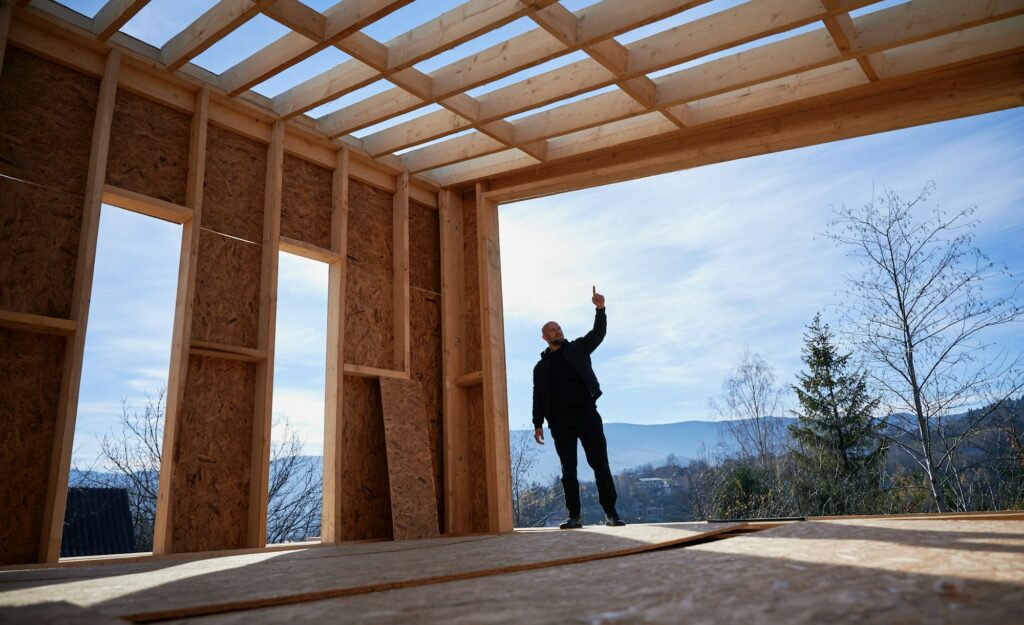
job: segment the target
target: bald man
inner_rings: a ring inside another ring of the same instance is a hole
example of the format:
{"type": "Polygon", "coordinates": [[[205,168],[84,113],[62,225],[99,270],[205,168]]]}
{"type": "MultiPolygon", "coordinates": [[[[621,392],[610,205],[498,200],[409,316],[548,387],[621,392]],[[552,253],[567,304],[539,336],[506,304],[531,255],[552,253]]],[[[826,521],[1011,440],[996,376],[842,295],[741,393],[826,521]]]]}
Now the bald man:
{"type": "Polygon", "coordinates": [[[569,518],[559,526],[562,530],[582,528],[579,485],[577,474],[577,439],[582,443],[588,463],[594,471],[601,505],[605,513],[604,525],[625,526],[616,510],[616,492],[609,465],[602,421],[595,403],[602,392],[592,368],[590,356],[602,342],[606,333],[605,298],[593,288],[592,301],[596,308],[594,328],[584,336],[571,341],[566,340],[558,323],[552,321],[543,325],[541,337],[548,345],[534,369],[533,419],[536,443],[544,445],[543,423],[546,418],[561,463],[562,481],[569,518]]]}

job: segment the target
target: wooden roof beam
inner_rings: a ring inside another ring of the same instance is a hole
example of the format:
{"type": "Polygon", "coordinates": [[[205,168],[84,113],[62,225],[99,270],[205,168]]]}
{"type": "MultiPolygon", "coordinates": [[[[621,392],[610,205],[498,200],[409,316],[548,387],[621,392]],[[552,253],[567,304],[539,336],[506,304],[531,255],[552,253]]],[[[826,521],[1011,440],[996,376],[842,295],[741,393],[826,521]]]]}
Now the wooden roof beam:
{"type": "MultiPolygon", "coordinates": [[[[856,27],[849,13],[841,13],[826,16],[823,21],[825,26],[839,50],[845,54],[854,54],[859,47],[856,27]]],[[[868,79],[874,81],[879,80],[878,67],[881,58],[877,54],[869,56],[856,56],[857,60],[868,79]]],[[[824,5],[831,9],[837,4],[835,0],[822,0],[824,5]]]]}
{"type": "MultiPolygon", "coordinates": [[[[677,0],[631,0],[629,13],[610,12],[606,18],[597,19],[606,12],[601,10],[601,5],[621,3],[621,0],[604,0],[598,3],[584,8],[574,14],[581,21],[593,19],[600,28],[592,28],[587,39],[581,38],[571,49],[539,27],[434,71],[429,75],[433,80],[433,92],[431,101],[443,104],[443,100],[467,90],[578,49],[584,43],[604,39],[686,10],[711,0],[692,0],[681,3],[677,0]]],[[[325,132],[332,136],[340,136],[372,125],[423,106],[424,102],[399,89],[392,89],[339,110],[322,119],[325,132]]],[[[538,11],[542,13],[557,11],[554,4],[538,11]]]]}
{"type": "Polygon", "coordinates": [[[93,19],[94,23],[94,34],[98,40],[105,41],[120,29],[143,8],[148,4],[150,0],[108,0],[97,13],[93,19]]]}
{"type": "MultiPolygon", "coordinates": [[[[369,24],[410,3],[413,0],[343,0],[323,13],[324,23],[322,37],[308,37],[314,33],[291,32],[225,71],[222,75],[225,89],[230,95],[235,96],[276,74],[296,64],[331,45],[338,40],[352,35],[369,24]]],[[[376,74],[364,66],[365,84],[371,81],[376,74]]],[[[274,16],[268,9],[268,15],[274,16]]],[[[278,15],[277,20],[284,16],[278,15]]]]}
{"type": "MultiPolygon", "coordinates": [[[[887,73],[877,82],[869,81],[861,72],[854,59],[761,83],[735,91],[719,94],[689,105],[686,113],[694,125],[707,124],[757,112],[798,105],[812,98],[840,94],[858,88],[884,89],[888,81],[908,79],[938,70],[954,69],[961,65],[981,62],[994,57],[1024,53],[1024,42],[1018,36],[1024,26],[1024,16],[1018,16],[898,47],[885,53],[887,73]]],[[[673,136],[680,131],[665,120],[653,114],[647,114],[558,137],[549,141],[548,160],[567,160],[604,151],[624,149],[629,145],[673,136]]],[[[534,161],[508,150],[485,157],[447,166],[434,171],[431,177],[443,186],[460,184],[534,165],[534,161]]]]}
{"type": "MultiPolygon", "coordinates": [[[[551,4],[557,0],[471,0],[384,43],[369,44],[365,35],[355,33],[333,44],[359,60],[345,62],[288,90],[274,98],[274,109],[287,118],[304,112],[380,78],[387,78],[411,68],[415,63],[445,51],[477,36],[551,4]],[[372,75],[359,67],[369,56],[373,60],[368,63],[375,71],[372,75]]],[[[416,80],[423,82],[418,76],[407,74],[397,81],[416,80]]],[[[412,102],[418,105],[423,102],[417,96],[412,102]]]]}
{"type": "MultiPolygon", "coordinates": [[[[596,46],[580,35],[575,41],[580,46],[587,45],[590,52],[603,61],[588,59],[564,66],[479,96],[482,123],[521,112],[691,60],[773,34],[822,20],[831,11],[824,8],[819,0],[756,0],[655,34],[622,47],[626,51],[610,46],[596,46]]],[[[384,154],[468,128],[471,124],[445,123],[453,121],[440,112],[435,112],[364,137],[364,145],[371,154],[384,154]]],[[[331,123],[321,125],[327,135],[337,136],[375,124],[388,117],[412,110],[423,104],[403,96],[402,90],[390,90],[331,114],[331,123]]],[[[555,39],[551,42],[565,47],[573,30],[562,13],[552,6],[533,17],[546,27],[538,33],[552,40],[553,33],[561,32],[562,40],[555,39]]],[[[602,5],[619,0],[607,0],[574,13],[579,25],[595,16],[612,15],[616,21],[606,24],[606,28],[621,26],[624,18],[614,7],[605,11],[602,5]]],[[[654,89],[643,81],[633,81],[625,87],[641,100],[654,89]]],[[[845,11],[874,3],[879,0],[841,0],[834,10],[845,11]]],[[[439,87],[447,68],[433,72],[435,97],[446,90],[439,87]]],[[[473,70],[461,61],[447,67],[459,67],[468,76],[473,70]]],[[[689,2],[686,7],[701,3],[689,2]]]]}
{"type": "Polygon", "coordinates": [[[161,50],[162,60],[169,70],[175,71],[219,41],[260,12],[263,8],[272,4],[277,0],[219,0],[215,5],[164,44],[161,50]]]}

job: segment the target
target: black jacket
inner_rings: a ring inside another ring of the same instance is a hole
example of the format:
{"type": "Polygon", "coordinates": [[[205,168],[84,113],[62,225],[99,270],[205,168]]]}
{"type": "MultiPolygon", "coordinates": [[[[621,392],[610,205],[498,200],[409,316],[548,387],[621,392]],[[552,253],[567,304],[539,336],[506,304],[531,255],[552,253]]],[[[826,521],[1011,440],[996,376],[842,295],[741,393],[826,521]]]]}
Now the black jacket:
{"type": "MultiPolygon", "coordinates": [[[[564,356],[583,381],[587,389],[595,400],[602,394],[597,378],[592,367],[590,355],[601,343],[605,337],[607,325],[606,313],[604,309],[596,309],[594,328],[584,336],[563,344],[559,349],[565,351],[564,356]]],[[[541,354],[541,359],[533,370],[533,423],[536,429],[542,427],[544,420],[551,418],[551,377],[548,370],[550,351],[546,348],[541,354]]]]}

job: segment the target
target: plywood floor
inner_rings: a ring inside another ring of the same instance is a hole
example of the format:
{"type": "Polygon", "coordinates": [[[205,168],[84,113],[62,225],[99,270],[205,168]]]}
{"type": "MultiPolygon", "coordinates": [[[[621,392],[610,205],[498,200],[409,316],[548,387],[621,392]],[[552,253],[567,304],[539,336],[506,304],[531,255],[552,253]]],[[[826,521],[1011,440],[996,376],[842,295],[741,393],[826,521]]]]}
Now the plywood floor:
{"type": "Polygon", "coordinates": [[[623,556],[683,544],[737,528],[739,524],[675,523],[614,528],[592,527],[575,532],[532,531],[501,535],[354,544],[189,560],[172,559],[136,563],[71,568],[0,571],[0,618],[48,618],[46,614],[70,614],[72,619],[93,616],[140,621],[225,613],[256,612],[252,608],[320,600],[413,586],[427,588],[447,580],[506,575],[513,572],[623,556]]]}

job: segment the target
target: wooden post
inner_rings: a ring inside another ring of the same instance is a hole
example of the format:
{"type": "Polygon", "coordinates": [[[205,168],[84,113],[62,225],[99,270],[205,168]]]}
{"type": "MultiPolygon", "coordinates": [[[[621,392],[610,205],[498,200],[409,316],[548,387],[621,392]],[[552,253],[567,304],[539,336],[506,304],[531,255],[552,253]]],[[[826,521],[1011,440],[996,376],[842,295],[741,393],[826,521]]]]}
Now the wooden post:
{"type": "Polygon", "coordinates": [[[498,205],[484,194],[483,184],[477,183],[476,190],[481,328],[485,447],[488,501],[488,527],[491,532],[510,532],[513,528],[507,394],[498,220],[498,205]]]}
{"type": "Polygon", "coordinates": [[[94,124],[72,300],[71,320],[76,322],[76,330],[67,340],[63,365],[62,379],[50,466],[39,557],[43,562],[55,562],[59,559],[80,383],[93,276],[101,205],[121,56],[120,50],[112,50],[108,53],[100,87],[94,124]]]}
{"type": "Polygon", "coordinates": [[[394,369],[410,373],[411,350],[410,309],[409,234],[409,173],[405,172],[396,177],[396,192],[393,197],[393,278],[394,300],[394,369]]]}
{"type": "Polygon", "coordinates": [[[166,403],[160,474],[153,543],[153,554],[164,554],[170,551],[173,513],[173,484],[175,468],[175,451],[188,368],[195,286],[205,174],[207,131],[209,108],[209,89],[204,87],[196,93],[195,110],[192,120],[189,153],[189,165],[186,192],[186,206],[192,210],[192,218],[183,224],[180,259],[166,403]]]}
{"type": "Polygon", "coordinates": [[[333,175],[332,196],[331,249],[339,255],[329,266],[327,341],[326,365],[323,488],[321,539],[322,543],[334,543],[339,541],[340,497],[342,434],[344,375],[345,303],[347,268],[347,227],[349,194],[348,189],[348,150],[343,148],[337,152],[337,160],[333,175]]]}
{"type": "Polygon", "coordinates": [[[466,365],[465,344],[466,319],[462,203],[460,193],[445,188],[439,194],[439,217],[441,228],[441,274],[444,470],[445,510],[445,532],[449,534],[463,534],[471,531],[471,498],[469,474],[469,441],[465,392],[457,382],[466,365]]]}
{"type": "Polygon", "coordinates": [[[284,122],[279,120],[273,126],[268,152],[265,186],[265,205],[263,225],[262,259],[258,337],[258,349],[267,355],[256,364],[256,390],[252,436],[249,509],[247,541],[249,547],[262,547],[266,545],[271,430],[277,294],[283,171],[284,122]]]}

